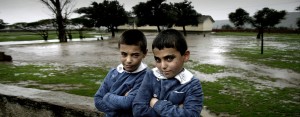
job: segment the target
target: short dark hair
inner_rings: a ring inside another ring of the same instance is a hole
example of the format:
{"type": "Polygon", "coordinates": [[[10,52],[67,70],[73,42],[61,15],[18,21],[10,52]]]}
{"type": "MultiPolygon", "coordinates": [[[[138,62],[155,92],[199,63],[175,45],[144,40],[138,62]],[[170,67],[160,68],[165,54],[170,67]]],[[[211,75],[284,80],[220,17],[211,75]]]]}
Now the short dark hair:
{"type": "Polygon", "coordinates": [[[122,33],[122,35],[121,35],[118,43],[118,47],[120,48],[120,44],[132,45],[136,45],[141,47],[140,48],[144,54],[147,53],[147,41],[145,35],[140,30],[134,29],[129,29],[122,33]]]}
{"type": "Polygon", "coordinates": [[[174,48],[182,54],[180,55],[184,55],[184,54],[188,48],[187,45],[186,41],[183,35],[178,31],[174,29],[168,29],[159,33],[153,41],[152,45],[152,49],[157,48],[160,50],[164,48],[174,48]]]}

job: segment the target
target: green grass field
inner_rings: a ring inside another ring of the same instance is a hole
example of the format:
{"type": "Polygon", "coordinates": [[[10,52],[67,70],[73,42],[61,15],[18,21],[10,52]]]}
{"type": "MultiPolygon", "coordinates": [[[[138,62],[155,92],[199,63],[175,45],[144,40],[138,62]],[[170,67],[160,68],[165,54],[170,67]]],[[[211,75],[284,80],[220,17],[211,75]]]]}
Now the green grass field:
{"type": "MultiPolygon", "coordinates": [[[[39,40],[43,40],[43,39],[38,33],[32,32],[0,32],[0,42],[11,41],[22,41],[39,40]]],[[[48,40],[57,39],[57,33],[54,31],[48,31],[49,35],[48,40]]],[[[98,34],[91,34],[90,31],[84,31],[83,34],[85,38],[93,37],[95,37],[93,36],[98,34]]],[[[79,38],[79,34],[78,31],[72,31],[72,38],[79,38]]],[[[106,35],[108,34],[100,33],[98,35],[103,34],[101,35],[106,35]]]]}

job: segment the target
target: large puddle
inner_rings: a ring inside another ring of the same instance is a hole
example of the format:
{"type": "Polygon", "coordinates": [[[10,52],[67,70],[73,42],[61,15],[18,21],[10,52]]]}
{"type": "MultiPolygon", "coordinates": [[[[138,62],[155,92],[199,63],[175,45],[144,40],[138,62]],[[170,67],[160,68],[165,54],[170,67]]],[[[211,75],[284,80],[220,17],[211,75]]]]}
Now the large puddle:
{"type": "MultiPolygon", "coordinates": [[[[87,66],[92,66],[113,67],[120,63],[119,60],[119,55],[117,47],[117,39],[99,40],[98,42],[96,38],[89,38],[91,39],[78,40],[74,39],[67,43],[58,43],[57,41],[47,42],[41,41],[7,42],[0,42],[0,50],[13,57],[13,64],[49,64],[87,66]]],[[[270,86],[280,87],[299,86],[300,74],[290,70],[273,68],[264,66],[256,65],[241,61],[237,59],[231,58],[222,53],[229,51],[233,47],[259,46],[259,42],[255,38],[247,37],[236,37],[214,36],[192,35],[191,34],[186,37],[191,53],[191,60],[204,64],[213,64],[242,69],[252,72],[256,74],[279,79],[275,82],[268,82],[270,86]]],[[[235,73],[225,73],[209,75],[205,74],[197,73],[198,77],[202,77],[202,80],[213,81],[220,77],[228,76],[232,76],[244,77],[243,74],[235,73]]],[[[148,41],[148,54],[144,61],[151,66],[153,66],[153,55],[151,49],[152,40],[153,40],[156,34],[146,34],[148,41]]],[[[273,41],[268,41],[264,43],[267,46],[272,46],[280,48],[286,47],[286,45],[273,41]]]]}

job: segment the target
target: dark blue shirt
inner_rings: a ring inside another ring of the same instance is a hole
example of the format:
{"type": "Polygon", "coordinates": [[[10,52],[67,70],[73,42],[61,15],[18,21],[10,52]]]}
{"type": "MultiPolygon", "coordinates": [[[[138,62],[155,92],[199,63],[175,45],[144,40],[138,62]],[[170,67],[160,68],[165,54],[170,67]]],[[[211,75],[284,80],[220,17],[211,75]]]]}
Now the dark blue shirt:
{"type": "Polygon", "coordinates": [[[127,72],[123,70],[123,66],[119,65],[116,69],[111,69],[105,78],[104,81],[101,86],[96,93],[94,97],[94,99],[95,105],[98,110],[103,112],[105,113],[107,117],[132,117],[132,103],[135,96],[147,70],[146,71],[147,67],[145,64],[141,64],[139,68],[136,71],[132,72],[127,72]],[[128,92],[129,91],[128,95],[124,96],[126,92],[128,92]]]}
{"type": "Polygon", "coordinates": [[[202,87],[200,83],[199,79],[195,78],[189,71],[185,69],[179,74],[173,78],[165,79],[158,71],[156,67],[152,70],[148,70],[146,74],[141,86],[133,102],[133,112],[134,116],[139,117],[161,117],[159,116],[166,117],[199,117],[203,106],[203,96],[202,87]],[[152,97],[156,97],[159,101],[156,102],[153,108],[150,105],[150,101],[152,97]]]}

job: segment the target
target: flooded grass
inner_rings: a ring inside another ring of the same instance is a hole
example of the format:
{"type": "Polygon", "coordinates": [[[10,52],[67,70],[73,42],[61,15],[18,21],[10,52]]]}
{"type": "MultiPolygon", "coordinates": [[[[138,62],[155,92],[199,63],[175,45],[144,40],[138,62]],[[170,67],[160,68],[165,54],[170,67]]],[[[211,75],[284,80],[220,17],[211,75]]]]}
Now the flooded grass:
{"type": "MultiPolygon", "coordinates": [[[[299,114],[298,110],[300,107],[300,92],[299,88],[277,88],[266,86],[266,84],[252,81],[254,79],[241,78],[230,76],[222,78],[218,78],[217,81],[213,82],[202,81],[205,98],[204,104],[210,112],[220,115],[224,115],[244,117],[249,117],[256,116],[260,117],[269,116],[298,116],[299,114]]],[[[99,87],[100,84],[107,73],[107,71],[99,67],[82,67],[66,65],[67,66],[39,65],[22,65],[0,64],[0,83],[16,85],[33,88],[58,91],[62,91],[73,94],[92,97],[99,87]]],[[[240,70],[223,66],[212,65],[208,64],[200,64],[193,61],[189,61],[190,67],[194,67],[193,70],[200,71],[205,74],[216,74],[231,71],[240,72],[240,70]],[[210,70],[203,72],[203,69],[210,69],[210,70]]],[[[251,74],[248,70],[247,77],[256,77],[259,79],[273,82],[276,81],[272,78],[262,76],[258,76],[255,74],[251,74]]]]}
{"type": "Polygon", "coordinates": [[[254,72],[237,68],[226,67],[224,66],[205,64],[201,64],[193,61],[188,63],[191,65],[187,67],[189,67],[204,74],[201,76],[206,76],[210,75],[221,74],[238,73],[243,76],[238,77],[234,76],[222,76],[214,77],[216,80],[212,82],[204,80],[201,81],[205,98],[204,100],[204,104],[209,111],[214,114],[218,116],[228,116],[247,117],[251,117],[255,116],[259,117],[272,116],[299,116],[298,108],[300,108],[300,91],[299,87],[288,87],[284,86],[282,82],[277,87],[277,82],[278,78],[274,78],[267,76],[256,74],[254,72]]]}
{"type": "MultiPolygon", "coordinates": [[[[292,34],[276,33],[264,33],[264,37],[268,38],[271,37],[276,37],[276,40],[280,40],[287,41],[287,39],[294,39],[299,41],[299,39],[300,35],[298,34],[292,34]]],[[[258,32],[218,32],[214,33],[214,35],[223,36],[249,36],[256,37],[257,33],[258,32]]]]}
{"type": "Polygon", "coordinates": [[[227,78],[222,78],[215,82],[202,82],[203,88],[204,93],[205,91],[205,100],[204,105],[207,105],[207,109],[211,110],[211,112],[219,114],[228,113],[226,114],[235,115],[241,117],[250,117],[257,116],[255,117],[277,116],[299,116],[300,112],[298,110],[300,107],[300,101],[299,103],[300,95],[300,90],[297,88],[282,88],[284,89],[276,88],[267,88],[259,89],[254,86],[263,84],[257,84],[257,83],[233,77],[229,77],[227,78]]]}
{"type": "MultiPolygon", "coordinates": [[[[224,52],[228,55],[235,58],[238,57],[238,59],[245,61],[250,62],[253,64],[264,65],[271,67],[285,69],[289,69],[294,71],[300,73],[300,35],[298,34],[289,34],[269,33],[265,33],[264,46],[263,54],[261,54],[260,40],[255,39],[253,39],[257,41],[257,44],[252,44],[241,46],[233,46],[228,52],[224,52]]],[[[217,35],[232,36],[240,36],[255,35],[256,33],[247,32],[243,33],[237,32],[218,32],[217,35]]],[[[247,43],[247,39],[241,42],[243,43],[247,43]]]]}
{"type": "Polygon", "coordinates": [[[207,64],[198,64],[198,65],[193,67],[193,69],[206,74],[210,74],[224,72],[224,71],[226,68],[227,67],[217,65],[207,64]]]}
{"type": "Polygon", "coordinates": [[[228,54],[231,55],[239,57],[239,59],[250,62],[255,64],[266,65],[272,67],[285,69],[289,69],[294,71],[300,73],[300,53],[299,49],[293,49],[285,50],[273,48],[269,47],[264,49],[264,53],[262,54],[260,54],[260,48],[256,48],[254,47],[252,48],[236,48],[231,50],[228,54]]]}
{"type": "Polygon", "coordinates": [[[27,85],[23,83],[23,86],[33,88],[43,89],[50,90],[63,91],[74,94],[86,96],[93,96],[99,87],[99,81],[103,80],[107,72],[108,71],[98,67],[83,67],[65,66],[61,66],[39,65],[31,65],[17,66],[9,64],[0,64],[0,82],[4,84],[16,84],[22,82],[29,82],[27,85]],[[63,85],[64,88],[56,88],[60,85],[63,85]],[[53,85],[55,87],[49,87],[49,85],[53,85]],[[67,87],[74,87],[72,88],[66,88],[67,87]]]}
{"type": "Polygon", "coordinates": [[[244,33],[238,32],[216,32],[218,33],[214,33],[214,35],[223,36],[252,36],[257,34],[254,32],[242,32],[244,33]]]}
{"type": "MultiPolygon", "coordinates": [[[[0,42],[9,41],[21,41],[36,40],[43,40],[43,38],[39,35],[37,33],[25,32],[0,32],[0,42]]],[[[55,36],[56,34],[55,32],[51,32],[50,34],[49,32],[49,39],[52,39],[57,37],[55,36]]]]}
{"type": "MultiPolygon", "coordinates": [[[[21,41],[38,40],[43,40],[43,39],[38,33],[28,32],[0,32],[0,42],[11,41],[21,41]]],[[[55,39],[57,39],[57,33],[54,31],[49,31],[48,34],[49,32],[48,40],[55,39]]],[[[84,31],[83,34],[86,37],[84,38],[94,37],[94,35],[98,35],[101,33],[91,33],[87,31],[84,31]]],[[[79,33],[76,31],[72,31],[72,38],[79,38],[79,33]]],[[[106,35],[108,34],[104,34],[102,35],[106,35]]]]}

